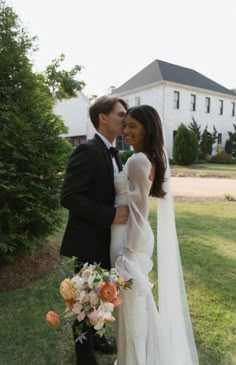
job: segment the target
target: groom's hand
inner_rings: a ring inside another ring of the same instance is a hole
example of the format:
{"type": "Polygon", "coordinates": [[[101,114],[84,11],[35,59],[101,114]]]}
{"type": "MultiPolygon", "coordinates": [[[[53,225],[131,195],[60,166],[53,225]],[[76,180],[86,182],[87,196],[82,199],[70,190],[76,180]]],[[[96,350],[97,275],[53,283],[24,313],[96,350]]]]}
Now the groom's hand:
{"type": "Polygon", "coordinates": [[[128,206],[123,205],[116,207],[116,214],[112,224],[126,224],[128,220],[129,214],[129,210],[128,206]]]}

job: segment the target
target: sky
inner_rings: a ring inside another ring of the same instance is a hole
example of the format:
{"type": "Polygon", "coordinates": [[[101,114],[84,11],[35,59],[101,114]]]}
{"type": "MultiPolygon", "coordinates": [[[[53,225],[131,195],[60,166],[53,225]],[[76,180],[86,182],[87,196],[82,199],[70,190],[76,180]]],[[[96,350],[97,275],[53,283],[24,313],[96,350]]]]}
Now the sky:
{"type": "Polygon", "coordinates": [[[38,51],[32,55],[35,69],[42,72],[51,61],[63,53],[66,58],[63,64],[64,69],[69,69],[76,64],[83,66],[80,78],[87,84],[83,92],[88,96],[105,94],[110,86],[118,87],[156,59],[193,69],[230,89],[236,88],[236,37],[235,26],[236,0],[118,0],[6,0],[7,4],[13,7],[31,36],[37,36],[38,51]]]}

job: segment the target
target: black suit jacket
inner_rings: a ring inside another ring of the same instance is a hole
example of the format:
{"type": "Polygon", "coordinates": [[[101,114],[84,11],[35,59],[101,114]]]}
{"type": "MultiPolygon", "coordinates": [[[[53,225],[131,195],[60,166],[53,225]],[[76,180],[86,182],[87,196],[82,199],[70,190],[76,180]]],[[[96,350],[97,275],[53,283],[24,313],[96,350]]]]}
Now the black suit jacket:
{"type": "Polygon", "coordinates": [[[113,166],[111,157],[107,148],[98,135],[95,135],[93,139],[85,143],[80,144],[72,154],[68,164],[63,186],[62,190],[61,201],[62,206],[69,210],[69,216],[64,236],[61,247],[61,254],[65,256],[76,256],[79,262],[100,263],[103,268],[110,268],[110,227],[115,216],[114,200],[115,194],[113,180],[113,166]]]}

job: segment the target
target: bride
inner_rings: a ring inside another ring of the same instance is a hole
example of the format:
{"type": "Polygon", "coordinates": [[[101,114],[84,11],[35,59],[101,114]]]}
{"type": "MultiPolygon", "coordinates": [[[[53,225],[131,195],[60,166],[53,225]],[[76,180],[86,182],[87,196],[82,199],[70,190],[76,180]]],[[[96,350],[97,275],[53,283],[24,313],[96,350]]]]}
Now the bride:
{"type": "Polygon", "coordinates": [[[164,147],[164,143],[161,120],[158,113],[152,106],[142,105],[128,109],[124,123],[124,136],[127,143],[133,147],[135,153],[127,162],[122,172],[116,175],[114,180],[116,191],[116,206],[128,204],[130,212],[129,219],[126,225],[112,225],[111,247],[110,251],[111,263],[126,280],[133,278],[133,288],[122,292],[123,302],[117,313],[117,336],[118,348],[117,365],[199,365],[198,359],[186,297],[175,225],[174,211],[170,189],[170,170],[164,147]],[[154,236],[148,221],[149,207],[149,196],[158,198],[158,311],[152,293],[152,285],[149,279],[149,274],[152,268],[152,256],[154,244],[154,236]]]}

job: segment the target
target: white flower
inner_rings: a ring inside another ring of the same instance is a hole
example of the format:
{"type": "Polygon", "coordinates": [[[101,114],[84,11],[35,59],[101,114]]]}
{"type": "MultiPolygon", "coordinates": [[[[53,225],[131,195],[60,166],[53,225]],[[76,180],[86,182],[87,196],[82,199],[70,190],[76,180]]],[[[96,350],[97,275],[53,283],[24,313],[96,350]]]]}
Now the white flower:
{"type": "Polygon", "coordinates": [[[82,278],[78,276],[74,276],[71,280],[73,288],[77,289],[81,289],[82,287],[84,282],[82,278]]]}
{"type": "Polygon", "coordinates": [[[97,323],[94,327],[95,330],[99,330],[103,328],[104,324],[105,323],[103,318],[99,318],[97,323]]]}
{"type": "Polygon", "coordinates": [[[84,282],[87,282],[89,278],[93,273],[93,270],[89,267],[87,268],[86,269],[82,271],[82,278],[84,282]]]}
{"type": "Polygon", "coordinates": [[[88,279],[88,284],[89,288],[93,288],[93,283],[96,276],[94,275],[90,275],[88,279]]]}
{"type": "Polygon", "coordinates": [[[103,302],[103,308],[105,312],[113,312],[114,308],[114,304],[109,302],[105,302],[104,304],[103,302]]]}

